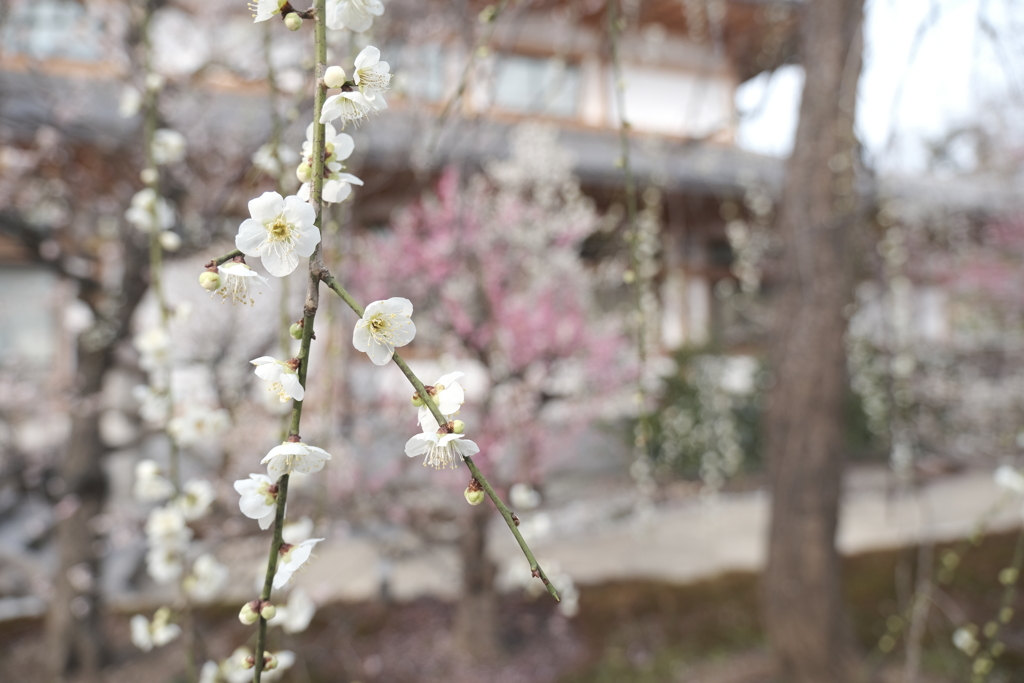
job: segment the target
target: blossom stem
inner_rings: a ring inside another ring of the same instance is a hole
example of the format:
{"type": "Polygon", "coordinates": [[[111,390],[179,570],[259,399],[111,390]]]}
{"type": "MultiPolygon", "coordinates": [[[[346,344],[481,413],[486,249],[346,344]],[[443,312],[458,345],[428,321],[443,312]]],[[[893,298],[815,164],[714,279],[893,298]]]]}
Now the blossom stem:
{"type": "MultiPolygon", "coordinates": [[[[273,580],[276,574],[280,548],[283,542],[283,528],[289,478],[289,474],[283,474],[278,481],[277,505],[275,513],[274,533],[263,587],[260,596],[260,600],[269,600],[273,586],[273,580]]],[[[254,683],[259,683],[261,676],[266,642],[267,622],[261,615],[259,621],[254,662],[254,683]]]]}
{"type": "MultiPolygon", "coordinates": [[[[324,168],[325,126],[319,122],[326,95],[326,88],[323,83],[323,74],[326,68],[326,0],[316,0],[314,37],[315,41],[315,75],[313,157],[313,182],[310,200],[316,211],[315,224],[318,230],[322,228],[323,218],[322,192],[324,168]]],[[[302,341],[297,357],[300,362],[297,371],[300,383],[305,389],[307,374],[307,364],[314,328],[314,321],[318,305],[318,290],[323,268],[320,243],[309,259],[309,287],[304,308],[302,341]]],[[[283,541],[283,530],[289,475],[284,473],[278,481],[278,493],[276,504],[274,530],[263,588],[260,596],[260,600],[270,600],[280,551],[283,541]]],[[[254,672],[253,683],[260,683],[266,646],[267,621],[260,615],[254,659],[254,672]]],[[[299,437],[303,402],[294,399],[289,431],[289,437],[299,437]]]]}
{"type": "Polygon", "coordinates": [[[224,263],[233,259],[234,257],[242,255],[242,251],[235,249],[228,253],[213,259],[206,266],[218,266],[224,263]]]}
{"type": "MultiPolygon", "coordinates": [[[[518,530],[518,520],[512,511],[501,499],[469,455],[462,457],[473,476],[477,479],[504,519],[527,559],[533,575],[541,579],[548,591],[556,600],[560,600],[557,591],[537,561],[525,540],[518,530]]],[[[351,307],[357,315],[362,316],[365,311],[334,277],[324,269],[321,273],[321,280],[351,307]]],[[[392,358],[420,396],[429,396],[425,386],[399,354],[395,353],[392,358]]],[[[429,409],[439,425],[447,424],[448,420],[443,415],[437,405],[427,400],[424,404],[429,409]]]]}

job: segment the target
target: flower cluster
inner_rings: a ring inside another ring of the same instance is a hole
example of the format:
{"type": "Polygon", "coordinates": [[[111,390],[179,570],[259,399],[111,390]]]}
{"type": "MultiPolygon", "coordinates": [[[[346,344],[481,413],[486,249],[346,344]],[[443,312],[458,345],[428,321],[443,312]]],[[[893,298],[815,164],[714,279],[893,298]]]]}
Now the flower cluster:
{"type": "Polygon", "coordinates": [[[460,460],[480,452],[476,443],[464,438],[462,420],[452,420],[460,410],[465,398],[465,392],[458,380],[465,376],[460,372],[453,372],[440,377],[434,385],[426,386],[427,396],[414,395],[412,403],[418,407],[418,423],[423,431],[409,439],[404,449],[408,457],[424,456],[424,464],[438,469],[455,468],[460,460]],[[429,400],[447,420],[443,426],[439,425],[431,410],[426,406],[429,400]]]}
{"type": "Polygon", "coordinates": [[[388,107],[383,95],[389,88],[391,76],[389,63],[380,61],[380,51],[375,47],[367,46],[356,56],[352,81],[348,80],[345,70],[338,66],[327,67],[324,76],[324,84],[329,88],[343,90],[338,94],[330,97],[325,101],[319,122],[325,124],[336,119],[340,120],[343,127],[349,122],[358,122],[372,112],[380,111],[388,107]]]}
{"type": "MultiPolygon", "coordinates": [[[[341,203],[351,194],[351,184],[363,186],[363,181],[355,176],[341,171],[346,167],[341,163],[350,157],[354,150],[354,140],[345,133],[337,133],[333,125],[326,123],[325,131],[324,181],[322,191],[323,201],[330,203],[341,203]]],[[[307,202],[310,198],[312,186],[313,146],[314,124],[311,123],[307,129],[305,141],[302,148],[302,162],[296,170],[296,175],[302,183],[297,195],[307,202]]]]}

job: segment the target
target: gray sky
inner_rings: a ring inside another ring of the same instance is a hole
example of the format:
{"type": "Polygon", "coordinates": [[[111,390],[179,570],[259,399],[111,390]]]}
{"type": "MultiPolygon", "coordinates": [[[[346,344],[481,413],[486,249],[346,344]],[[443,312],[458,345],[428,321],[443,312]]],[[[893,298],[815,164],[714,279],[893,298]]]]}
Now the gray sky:
{"type": "MultiPolygon", "coordinates": [[[[860,139],[875,158],[879,169],[891,172],[916,172],[924,169],[927,157],[923,140],[939,136],[955,127],[980,122],[989,128],[999,125],[997,113],[1004,115],[1011,127],[1024,113],[1020,92],[1024,87],[1024,45],[1019,37],[1024,34],[1024,3],[1019,0],[867,0],[865,33],[866,46],[857,115],[860,139]]],[[[739,143],[749,150],[785,156],[791,147],[802,80],[802,69],[788,66],[771,76],[763,75],[741,87],[736,96],[740,112],[758,111],[740,122],[739,143]]],[[[961,163],[970,168],[972,158],[970,152],[961,153],[961,163]]],[[[1019,124],[1015,133],[1008,131],[1010,141],[1021,141],[1019,124]]]]}

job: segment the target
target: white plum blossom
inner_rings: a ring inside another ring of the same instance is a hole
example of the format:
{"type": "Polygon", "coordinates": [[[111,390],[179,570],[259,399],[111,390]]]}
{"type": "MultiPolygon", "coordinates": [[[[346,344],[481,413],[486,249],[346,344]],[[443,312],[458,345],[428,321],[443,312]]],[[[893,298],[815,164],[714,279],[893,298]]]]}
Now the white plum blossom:
{"type": "MultiPolygon", "coordinates": [[[[338,133],[332,124],[328,123],[325,126],[325,149],[326,153],[324,171],[325,175],[322,191],[323,201],[330,203],[340,203],[350,196],[352,190],[351,185],[363,185],[363,181],[354,175],[342,172],[345,167],[341,162],[347,160],[354,151],[354,141],[348,134],[338,133]]],[[[306,140],[303,144],[302,153],[305,167],[312,167],[312,152],[314,127],[311,122],[306,131],[306,140]]],[[[306,181],[300,187],[297,194],[301,199],[308,201],[311,193],[312,181],[306,181]]]]}
{"type": "Polygon", "coordinates": [[[166,330],[158,326],[152,326],[137,334],[133,338],[133,345],[140,354],[139,364],[141,368],[151,373],[169,365],[171,360],[171,339],[166,330]]]}
{"type": "Polygon", "coordinates": [[[122,118],[130,118],[134,116],[139,112],[142,102],[142,94],[139,90],[132,86],[125,86],[119,99],[118,112],[122,118]]]}
{"type": "Polygon", "coordinates": [[[272,626],[279,626],[287,633],[291,634],[300,633],[306,630],[316,612],[316,604],[302,588],[296,588],[289,597],[287,605],[277,605],[275,616],[267,622],[272,626]]]}
{"type": "Polygon", "coordinates": [[[169,201],[158,195],[155,189],[148,187],[139,191],[132,197],[130,206],[125,213],[125,219],[143,233],[167,230],[173,227],[175,223],[175,214],[173,206],[169,201]]]}
{"type": "MultiPolygon", "coordinates": [[[[220,674],[230,683],[249,683],[253,678],[252,666],[248,661],[253,655],[252,651],[246,647],[239,647],[225,660],[220,664],[220,674]]],[[[266,680],[266,672],[263,673],[263,679],[266,680]]]]}
{"type": "Polygon", "coordinates": [[[253,11],[254,23],[268,20],[281,11],[282,7],[286,4],[287,0],[258,0],[255,2],[249,2],[249,8],[253,11]]]}
{"type": "Polygon", "coordinates": [[[334,120],[339,119],[343,129],[348,122],[357,122],[368,115],[374,108],[371,102],[360,91],[344,91],[338,94],[328,97],[323,106],[319,123],[325,124],[334,120]]]}
{"type": "Polygon", "coordinates": [[[198,683],[218,683],[222,680],[220,676],[220,668],[216,662],[208,659],[203,665],[199,674],[198,683]]]}
{"type": "Polygon", "coordinates": [[[322,449],[310,446],[300,442],[285,442],[273,448],[260,463],[267,466],[268,474],[275,483],[282,475],[295,471],[309,474],[319,472],[331,455],[322,449]]]}
{"type": "Polygon", "coordinates": [[[279,144],[276,148],[276,153],[273,143],[265,143],[253,154],[252,161],[254,166],[274,178],[281,176],[284,168],[289,167],[298,162],[299,158],[293,149],[279,144]]]}
{"type": "Polygon", "coordinates": [[[156,647],[162,646],[172,641],[180,635],[181,631],[179,626],[169,623],[170,611],[167,607],[161,607],[155,613],[151,623],[144,615],[134,615],[130,621],[131,637],[133,644],[140,649],[147,652],[156,647]]]}
{"type": "Polygon", "coordinates": [[[424,455],[424,466],[429,465],[437,469],[450,468],[456,468],[460,460],[467,456],[471,456],[479,452],[479,448],[475,442],[463,438],[464,434],[439,434],[435,432],[425,432],[414,436],[406,443],[405,450],[408,457],[414,457],[424,455]]]}
{"type": "Polygon", "coordinates": [[[413,309],[412,303],[405,298],[394,297],[384,301],[375,301],[366,307],[362,317],[356,324],[353,335],[353,344],[357,350],[367,353],[373,363],[377,365],[385,365],[392,359],[395,348],[403,346],[412,341],[416,332],[415,324],[411,320],[413,309]]]}
{"type": "Polygon", "coordinates": [[[249,292],[249,286],[254,285],[268,285],[269,281],[264,277],[259,275],[244,263],[233,261],[218,266],[218,271],[222,279],[219,289],[214,291],[219,292],[224,303],[230,298],[233,303],[238,303],[254,305],[255,301],[249,292]]]}
{"type": "Polygon", "coordinates": [[[151,546],[180,547],[186,545],[192,536],[192,531],[188,528],[184,515],[178,507],[171,505],[155,508],[149,514],[145,527],[145,531],[151,546]]]}
{"type": "Polygon", "coordinates": [[[183,573],[184,547],[155,545],[146,552],[146,559],[147,573],[157,584],[167,584],[177,579],[183,573]]]}
{"type": "Polygon", "coordinates": [[[1024,495],[1024,475],[1019,470],[1007,465],[998,467],[994,474],[994,481],[1000,487],[1006,490],[1019,495],[1024,495]]]}
{"type": "Polygon", "coordinates": [[[158,239],[161,247],[166,251],[173,252],[179,250],[182,244],[182,238],[176,233],[169,230],[165,230],[160,233],[158,239]]]}
{"type": "Polygon", "coordinates": [[[273,581],[273,589],[280,589],[288,583],[292,576],[309,558],[315,545],[325,539],[310,539],[294,545],[282,544],[276,572],[273,581]]]}
{"type": "Polygon", "coordinates": [[[356,32],[364,32],[371,28],[374,18],[383,14],[384,6],[381,0],[327,0],[327,27],[333,30],[341,30],[346,29],[356,32]]]}
{"type": "Polygon", "coordinates": [[[515,509],[528,510],[535,508],[541,503],[541,494],[528,483],[519,482],[512,485],[509,491],[509,498],[510,502],[515,509]]]}
{"type": "Polygon", "coordinates": [[[184,159],[186,150],[186,137],[179,132],[165,127],[154,131],[151,147],[152,162],[157,165],[163,165],[175,163],[184,159]]]}
{"type": "Polygon", "coordinates": [[[223,409],[215,410],[201,404],[188,404],[180,415],[176,416],[169,421],[167,428],[168,433],[180,447],[189,448],[200,446],[207,446],[228,428],[230,421],[228,412],[223,409]]]}
{"type": "Polygon", "coordinates": [[[181,512],[186,521],[195,521],[206,515],[216,496],[214,486],[207,480],[191,480],[185,484],[180,495],[175,499],[174,503],[181,512]]]}
{"type": "Polygon", "coordinates": [[[192,574],[184,580],[184,588],[193,601],[203,603],[213,601],[227,584],[230,574],[228,568],[211,555],[207,553],[198,557],[193,564],[192,574]]]}
{"type": "Polygon", "coordinates": [[[146,555],[147,572],[158,583],[167,583],[178,578],[183,570],[184,554],[192,537],[192,531],[186,524],[184,516],[180,510],[172,504],[161,508],[157,508],[151,511],[145,527],[149,548],[146,555]]]}
{"type": "Polygon", "coordinates": [[[980,645],[976,637],[974,628],[970,627],[960,627],[955,630],[952,639],[953,644],[960,650],[969,656],[973,656],[977,651],[980,645]]]}
{"type": "MultiPolygon", "coordinates": [[[[431,400],[435,403],[442,414],[450,420],[460,409],[465,400],[465,392],[458,380],[465,375],[461,372],[452,372],[441,377],[431,386],[426,387],[429,397],[421,397],[424,401],[431,400]]],[[[427,405],[419,407],[418,420],[420,425],[424,432],[435,432],[439,427],[438,423],[427,405]]]]}
{"type": "Polygon", "coordinates": [[[366,46],[357,56],[354,62],[355,71],[353,79],[359,90],[367,100],[376,112],[388,108],[382,94],[388,90],[391,77],[389,63],[380,61],[380,50],[373,46],[366,46]]]}
{"type": "Polygon", "coordinates": [[[135,482],[133,488],[133,496],[138,502],[151,503],[161,502],[170,498],[175,494],[175,486],[162,475],[158,464],[152,460],[142,460],[135,465],[135,482]]]}
{"type": "Polygon", "coordinates": [[[233,486],[240,495],[239,505],[242,512],[246,517],[257,520],[261,529],[266,530],[273,523],[276,511],[277,486],[267,475],[255,473],[249,475],[249,479],[238,480],[234,482],[233,486]]]}
{"type": "Polygon", "coordinates": [[[297,374],[298,362],[296,358],[288,361],[281,361],[269,356],[262,356],[249,362],[256,366],[255,374],[262,379],[270,383],[270,390],[278,395],[280,402],[286,402],[293,399],[301,401],[304,397],[304,389],[297,374]]]}
{"type": "Polygon", "coordinates": [[[296,196],[283,197],[275,192],[267,192],[247,203],[252,217],[243,222],[236,237],[236,247],[247,256],[259,256],[264,266],[272,276],[285,277],[297,268],[300,257],[310,257],[321,238],[320,233],[314,224],[316,213],[313,207],[296,196]]]}
{"type": "Polygon", "coordinates": [[[159,391],[148,385],[139,385],[133,388],[133,396],[139,405],[139,414],[146,423],[153,426],[162,426],[169,418],[171,406],[167,392],[159,391]]]}

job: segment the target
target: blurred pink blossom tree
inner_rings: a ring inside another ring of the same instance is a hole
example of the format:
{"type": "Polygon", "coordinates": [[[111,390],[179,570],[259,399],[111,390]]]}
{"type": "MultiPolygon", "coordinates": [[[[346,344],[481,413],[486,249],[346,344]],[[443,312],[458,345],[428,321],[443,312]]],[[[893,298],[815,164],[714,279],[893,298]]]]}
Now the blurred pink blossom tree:
{"type": "MultiPolygon", "coordinates": [[[[439,340],[435,352],[456,358],[464,372],[483,371],[487,392],[473,400],[474,414],[463,416],[482,451],[474,460],[487,468],[493,484],[503,489],[518,481],[539,487],[545,472],[556,462],[576,455],[572,437],[610,405],[610,399],[634,374],[622,316],[600,315],[595,297],[601,269],[588,267],[579,257],[580,242],[599,227],[600,216],[571,173],[571,159],[557,146],[553,129],[526,125],[512,134],[510,159],[489,165],[484,173],[464,179],[456,169],[445,169],[434,190],[394,216],[390,230],[370,235],[359,245],[355,277],[364,298],[376,299],[388,292],[415,297],[421,338],[439,340]],[[380,258],[381,254],[401,254],[401,258],[380,258]]],[[[493,569],[485,557],[485,530],[490,511],[483,507],[466,516],[462,547],[465,595],[455,629],[460,635],[472,638],[478,652],[485,638],[496,649],[493,569]]]]}

